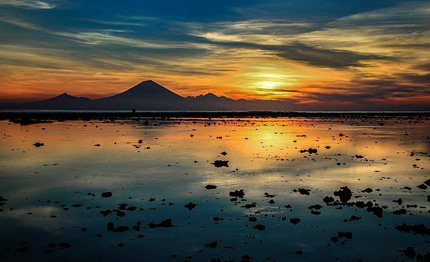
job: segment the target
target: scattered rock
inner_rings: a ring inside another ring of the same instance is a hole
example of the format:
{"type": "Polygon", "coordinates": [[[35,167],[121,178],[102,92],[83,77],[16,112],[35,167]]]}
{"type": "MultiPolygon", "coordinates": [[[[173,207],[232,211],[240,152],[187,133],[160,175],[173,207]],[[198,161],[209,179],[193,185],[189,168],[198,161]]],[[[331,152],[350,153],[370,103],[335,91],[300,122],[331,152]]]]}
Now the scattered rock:
{"type": "Polygon", "coordinates": [[[106,198],[112,197],[113,193],[112,195],[112,192],[103,192],[101,195],[101,197],[106,198]]]}
{"type": "Polygon", "coordinates": [[[148,224],[149,228],[166,227],[173,227],[172,223],[172,219],[165,219],[167,220],[163,220],[161,223],[157,224],[153,223],[148,224]]]}
{"type": "Polygon", "coordinates": [[[296,225],[302,220],[299,218],[291,218],[290,221],[292,224],[296,225]]]}
{"type": "Polygon", "coordinates": [[[334,195],[339,197],[340,201],[344,203],[348,202],[351,198],[352,197],[352,193],[350,189],[346,186],[345,187],[341,187],[341,189],[337,191],[334,192],[334,195]]]}
{"type": "Polygon", "coordinates": [[[229,167],[228,165],[229,161],[219,160],[215,160],[214,163],[212,163],[215,167],[219,168],[220,167],[229,167]]]}
{"type": "Polygon", "coordinates": [[[239,190],[236,190],[232,192],[229,193],[229,196],[234,197],[243,198],[245,194],[243,189],[239,190]]]}
{"type": "Polygon", "coordinates": [[[186,208],[190,210],[190,211],[196,207],[198,205],[191,202],[190,202],[184,206],[186,208]]]}
{"type": "Polygon", "coordinates": [[[265,230],[266,228],[266,226],[262,224],[258,224],[252,227],[255,229],[260,230],[265,230]]]}

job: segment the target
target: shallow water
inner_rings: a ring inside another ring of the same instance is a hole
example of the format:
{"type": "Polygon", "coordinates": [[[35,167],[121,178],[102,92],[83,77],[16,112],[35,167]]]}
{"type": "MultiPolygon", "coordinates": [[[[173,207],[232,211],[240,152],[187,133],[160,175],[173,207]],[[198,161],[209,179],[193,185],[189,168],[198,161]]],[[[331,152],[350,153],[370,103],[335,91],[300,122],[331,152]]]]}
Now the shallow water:
{"type": "Polygon", "coordinates": [[[430,236],[401,232],[393,227],[401,224],[430,226],[429,201],[430,189],[418,189],[418,185],[430,178],[430,121],[424,117],[393,117],[389,118],[347,119],[321,118],[177,120],[121,121],[112,122],[94,121],[67,121],[23,126],[1,120],[0,160],[0,196],[7,199],[0,208],[0,251],[2,261],[45,260],[51,261],[102,260],[177,261],[246,260],[246,256],[252,257],[251,261],[359,261],[400,261],[407,258],[399,251],[412,246],[420,256],[430,251],[430,236]],[[384,208],[382,219],[362,208],[340,204],[327,204],[322,201],[325,196],[331,196],[344,185],[352,190],[352,199],[348,202],[371,201],[384,208]],[[157,223],[170,218],[174,227],[149,229],[148,223],[157,223]],[[108,222],[131,228],[123,232],[107,231],[108,222]],[[335,243],[330,239],[339,232],[352,232],[352,239],[341,238],[335,243]],[[244,189],[244,197],[232,202],[228,192],[244,189]],[[321,204],[320,215],[312,214],[308,206],[321,204]],[[228,160],[228,167],[215,167],[214,160],[228,160]],[[121,203],[135,206],[136,210],[117,209],[121,203]],[[105,216],[99,212],[108,209],[125,213],[121,218],[116,211],[105,216]],[[294,191],[299,188],[310,189],[309,196],[294,191]],[[190,202],[198,205],[191,211],[183,206],[190,202]],[[396,215],[391,212],[406,208],[407,214],[396,215]],[[362,218],[358,221],[344,222],[353,215],[362,218]],[[256,224],[266,225],[265,231],[253,228],[256,224]],[[138,221],[142,222],[139,231],[131,229],[138,221]],[[299,152],[310,148],[317,149],[318,153],[299,152]],[[101,197],[102,192],[112,192],[112,197],[101,197]],[[290,218],[301,218],[297,225],[290,222],[290,218]],[[253,202],[257,205],[251,209],[243,206],[253,202]],[[217,185],[216,189],[205,189],[208,184],[217,185]],[[60,247],[58,243],[69,243],[71,247],[60,247]],[[360,192],[367,188],[373,188],[371,193],[360,192]],[[37,141],[45,144],[39,147],[33,146],[37,141]],[[401,206],[392,200],[403,199],[401,206]],[[258,217],[256,222],[249,221],[249,217],[258,217]],[[216,241],[216,247],[204,246],[216,241]],[[267,198],[265,192],[276,196],[267,198]]]}

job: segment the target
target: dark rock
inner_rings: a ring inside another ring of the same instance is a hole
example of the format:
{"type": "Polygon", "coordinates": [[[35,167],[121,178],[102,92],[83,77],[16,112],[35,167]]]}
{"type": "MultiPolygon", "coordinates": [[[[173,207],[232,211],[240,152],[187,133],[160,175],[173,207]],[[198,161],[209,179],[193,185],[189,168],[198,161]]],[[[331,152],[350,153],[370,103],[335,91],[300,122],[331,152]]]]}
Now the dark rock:
{"type": "Polygon", "coordinates": [[[243,189],[239,190],[236,190],[232,192],[229,193],[229,196],[234,197],[236,197],[243,198],[245,194],[243,189]]]}
{"type": "Polygon", "coordinates": [[[299,218],[291,218],[290,221],[292,224],[296,225],[302,220],[299,218]]]}
{"type": "Polygon", "coordinates": [[[205,188],[208,190],[215,189],[218,187],[215,185],[207,185],[205,188]]]}
{"type": "Polygon", "coordinates": [[[416,253],[413,247],[408,247],[404,250],[401,250],[401,251],[407,258],[411,258],[411,259],[415,257],[416,255],[416,253]]]}
{"type": "Polygon", "coordinates": [[[341,189],[337,191],[334,192],[334,195],[339,197],[340,201],[344,203],[348,202],[351,198],[352,197],[352,193],[350,189],[346,186],[345,187],[341,187],[341,189]]]}
{"type": "Polygon", "coordinates": [[[105,192],[101,194],[101,197],[108,198],[108,197],[112,197],[113,193],[112,195],[112,192],[105,192]]]}
{"type": "Polygon", "coordinates": [[[419,262],[430,262],[430,253],[426,253],[424,256],[420,255],[417,255],[416,257],[416,261],[419,262]]]}
{"type": "Polygon", "coordinates": [[[319,210],[323,207],[322,206],[318,204],[314,205],[312,205],[308,207],[308,209],[312,209],[319,210]]]}
{"type": "Polygon", "coordinates": [[[218,244],[217,245],[217,241],[213,241],[213,242],[206,244],[205,243],[205,247],[212,248],[216,248],[218,244]]]}
{"type": "Polygon", "coordinates": [[[62,249],[69,248],[71,247],[71,244],[66,242],[60,242],[58,245],[58,247],[62,249]]]}
{"type": "Polygon", "coordinates": [[[398,205],[402,205],[403,201],[400,197],[398,200],[394,200],[392,201],[398,203],[398,205]]]}
{"type": "Polygon", "coordinates": [[[429,187],[425,184],[420,184],[422,185],[416,186],[420,189],[423,189],[424,190],[428,188],[429,187]]]}
{"type": "Polygon", "coordinates": [[[360,191],[364,193],[369,193],[373,192],[373,189],[369,188],[365,188],[367,189],[360,191]]]}
{"type": "Polygon", "coordinates": [[[383,209],[380,207],[368,207],[366,210],[369,212],[373,213],[375,215],[380,218],[384,217],[383,216],[383,209]]]}
{"type": "Polygon", "coordinates": [[[324,197],[323,202],[328,203],[334,202],[334,198],[329,196],[325,196],[327,197],[324,197]]]}
{"type": "Polygon", "coordinates": [[[266,226],[261,224],[258,224],[252,227],[255,229],[260,230],[265,230],[266,228],[266,226]]]}
{"type": "Polygon", "coordinates": [[[184,207],[190,210],[190,211],[196,207],[197,205],[191,202],[187,203],[189,204],[184,205],[184,207]]]}
{"type": "Polygon", "coordinates": [[[253,208],[257,206],[256,203],[257,202],[252,202],[251,204],[247,204],[241,207],[248,208],[253,208]]]}
{"type": "Polygon", "coordinates": [[[37,142],[33,144],[35,147],[39,147],[44,146],[44,143],[38,142],[37,142]]]}
{"type": "Polygon", "coordinates": [[[229,167],[228,165],[229,161],[219,160],[215,160],[214,163],[212,163],[214,166],[219,168],[220,167],[229,167]]]}
{"type": "Polygon", "coordinates": [[[153,223],[148,224],[148,225],[150,228],[165,227],[173,227],[172,223],[172,219],[165,219],[167,220],[163,220],[161,223],[157,224],[153,223]]]}
{"type": "Polygon", "coordinates": [[[311,191],[310,189],[298,188],[300,189],[295,190],[297,189],[294,189],[294,192],[298,192],[302,195],[310,195],[310,191],[311,191]]]}
{"type": "Polygon", "coordinates": [[[352,239],[352,232],[338,232],[338,238],[343,238],[352,239]]]}
{"type": "Polygon", "coordinates": [[[393,214],[396,215],[402,215],[407,214],[407,210],[405,209],[401,209],[393,211],[393,214]]]}
{"type": "Polygon", "coordinates": [[[424,224],[412,225],[403,224],[401,225],[395,226],[394,228],[402,232],[403,232],[422,235],[430,235],[430,228],[427,228],[424,224]]]}

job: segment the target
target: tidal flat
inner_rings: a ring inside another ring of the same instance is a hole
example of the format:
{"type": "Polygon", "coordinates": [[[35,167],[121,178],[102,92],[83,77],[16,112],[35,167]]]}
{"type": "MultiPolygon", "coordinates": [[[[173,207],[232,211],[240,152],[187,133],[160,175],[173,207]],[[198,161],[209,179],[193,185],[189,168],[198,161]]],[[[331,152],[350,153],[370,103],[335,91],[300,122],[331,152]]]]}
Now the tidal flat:
{"type": "Polygon", "coordinates": [[[164,119],[150,118],[53,121],[24,125],[6,120],[0,121],[0,255],[2,261],[430,261],[430,116],[421,116],[323,117],[246,118],[188,118],[164,119]]]}

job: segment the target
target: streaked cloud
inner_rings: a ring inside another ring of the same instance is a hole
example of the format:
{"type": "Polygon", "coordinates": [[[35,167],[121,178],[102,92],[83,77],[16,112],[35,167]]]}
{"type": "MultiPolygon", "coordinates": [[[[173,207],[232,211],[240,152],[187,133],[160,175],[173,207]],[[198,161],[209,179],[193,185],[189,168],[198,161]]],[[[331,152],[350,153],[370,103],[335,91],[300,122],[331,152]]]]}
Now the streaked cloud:
{"type": "Polygon", "coordinates": [[[27,0],[0,0],[0,5],[8,5],[22,8],[35,9],[51,9],[55,8],[55,5],[48,2],[41,1],[27,0]]]}
{"type": "Polygon", "coordinates": [[[68,3],[67,8],[55,8],[59,1],[0,1],[0,30],[2,35],[0,57],[3,82],[0,86],[0,99],[12,99],[25,91],[29,99],[50,96],[67,91],[80,96],[87,95],[93,98],[116,93],[144,79],[160,81],[184,96],[210,92],[235,98],[260,99],[274,99],[294,104],[298,106],[316,104],[320,106],[336,103],[343,106],[364,108],[368,103],[406,105],[417,104],[430,106],[429,90],[430,4],[425,1],[402,2],[397,0],[356,2],[339,6],[337,2],[316,0],[297,2],[272,0],[244,2],[240,1],[225,1],[204,5],[194,0],[181,4],[177,2],[111,2],[78,0],[68,3]]]}

